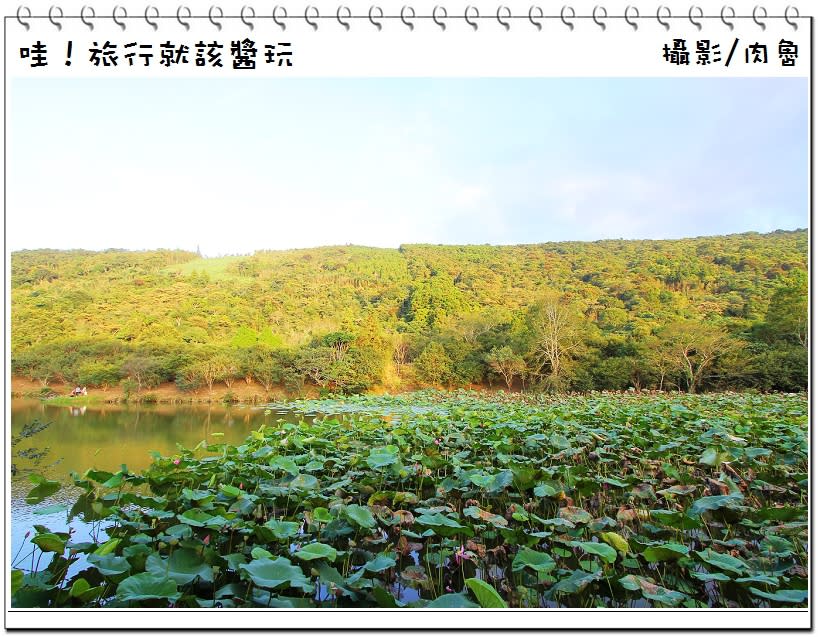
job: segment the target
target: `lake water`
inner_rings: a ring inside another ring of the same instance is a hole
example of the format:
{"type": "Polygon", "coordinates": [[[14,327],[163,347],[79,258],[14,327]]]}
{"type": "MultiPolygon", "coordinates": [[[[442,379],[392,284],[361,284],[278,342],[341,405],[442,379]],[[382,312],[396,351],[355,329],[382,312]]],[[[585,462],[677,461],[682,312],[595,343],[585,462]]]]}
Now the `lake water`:
{"type": "Polygon", "coordinates": [[[11,429],[12,439],[19,435],[24,426],[36,420],[50,425],[38,433],[21,441],[12,448],[12,462],[18,470],[11,478],[11,557],[27,555],[33,547],[25,537],[26,532],[34,533],[33,524],[42,524],[57,532],[65,532],[71,527],[74,541],[88,540],[90,529],[77,518],[67,523],[67,512],[40,515],[35,512],[53,504],[64,504],[70,508],[80,491],[74,487],[70,475],[71,470],[81,474],[87,469],[92,468],[117,472],[124,463],[132,473],[138,473],[150,465],[152,449],[168,456],[174,454],[178,444],[191,448],[200,442],[239,444],[263,423],[273,424],[277,419],[296,421],[299,417],[291,412],[277,411],[264,415],[264,407],[253,406],[197,405],[96,405],[85,407],[47,405],[38,400],[11,399],[11,429]],[[25,503],[25,496],[33,486],[28,477],[32,471],[67,485],[53,496],[35,505],[25,503]],[[20,452],[29,449],[49,452],[37,461],[18,456],[20,452]]]}

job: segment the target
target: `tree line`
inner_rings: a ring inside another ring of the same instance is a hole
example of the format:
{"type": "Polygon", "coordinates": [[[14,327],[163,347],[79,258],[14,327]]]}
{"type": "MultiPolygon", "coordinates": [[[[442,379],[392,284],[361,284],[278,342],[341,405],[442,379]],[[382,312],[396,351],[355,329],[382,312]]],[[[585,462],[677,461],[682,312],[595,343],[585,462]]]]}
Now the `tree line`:
{"type": "Polygon", "coordinates": [[[311,385],[327,391],[359,392],[374,388],[490,386],[568,391],[642,389],[719,390],[723,389],[804,390],[807,382],[807,232],[797,231],[664,241],[623,241],[551,243],[526,246],[404,246],[396,250],[342,246],[207,259],[183,251],[25,251],[12,253],[12,371],[47,384],[60,382],[99,387],[121,385],[131,393],[173,381],[181,390],[230,388],[237,382],[257,384],[268,393],[279,387],[296,393],[311,385]]]}

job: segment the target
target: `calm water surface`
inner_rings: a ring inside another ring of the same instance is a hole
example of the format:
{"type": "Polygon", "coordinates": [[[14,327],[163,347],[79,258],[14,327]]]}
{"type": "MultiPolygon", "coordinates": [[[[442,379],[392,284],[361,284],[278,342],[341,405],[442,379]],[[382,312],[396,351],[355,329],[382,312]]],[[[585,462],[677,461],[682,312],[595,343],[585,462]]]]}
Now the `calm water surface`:
{"type": "Polygon", "coordinates": [[[86,469],[93,468],[117,472],[124,463],[130,472],[138,473],[148,467],[151,461],[150,451],[154,450],[169,456],[177,450],[177,443],[190,449],[200,442],[240,444],[251,431],[263,423],[274,424],[278,418],[296,422],[299,417],[291,412],[275,411],[268,415],[264,415],[264,407],[251,406],[195,405],[96,405],[85,407],[48,406],[37,400],[11,399],[11,420],[12,438],[18,435],[25,424],[37,420],[50,425],[38,434],[23,440],[12,449],[12,462],[18,470],[11,478],[11,558],[15,556],[21,547],[20,557],[27,555],[33,547],[25,538],[26,531],[33,531],[33,524],[42,524],[57,532],[73,529],[72,541],[81,541],[89,537],[90,528],[76,518],[68,522],[66,512],[38,516],[36,511],[53,504],[65,504],[70,508],[80,491],[74,487],[70,475],[71,470],[82,474],[86,469]],[[27,477],[33,471],[53,480],[61,481],[66,486],[53,496],[35,505],[26,504],[25,496],[33,486],[27,477]],[[37,463],[19,456],[18,452],[31,448],[48,452],[37,463]]]}

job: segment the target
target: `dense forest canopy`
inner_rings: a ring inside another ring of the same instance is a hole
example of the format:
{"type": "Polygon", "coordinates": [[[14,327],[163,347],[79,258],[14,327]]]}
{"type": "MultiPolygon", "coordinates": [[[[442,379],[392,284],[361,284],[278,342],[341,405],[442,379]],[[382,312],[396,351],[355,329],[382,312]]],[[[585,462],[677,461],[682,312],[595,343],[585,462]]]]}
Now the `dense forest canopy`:
{"type": "Polygon", "coordinates": [[[20,251],[12,254],[12,371],[41,381],[100,386],[124,384],[128,392],[139,392],[163,382],[175,382],[181,389],[227,387],[238,381],[298,391],[306,384],[329,390],[353,392],[379,387],[491,385],[571,390],[646,388],[696,390],[753,388],[793,391],[807,388],[807,230],[667,240],[568,242],[505,246],[404,245],[397,249],[336,246],[207,259],[187,251],[20,251]]]}

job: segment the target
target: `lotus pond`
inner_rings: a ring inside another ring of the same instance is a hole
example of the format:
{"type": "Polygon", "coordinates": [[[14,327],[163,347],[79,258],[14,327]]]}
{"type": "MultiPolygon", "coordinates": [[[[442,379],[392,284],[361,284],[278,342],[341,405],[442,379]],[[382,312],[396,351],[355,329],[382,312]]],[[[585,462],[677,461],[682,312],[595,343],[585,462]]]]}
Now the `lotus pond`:
{"type": "MultiPolygon", "coordinates": [[[[150,467],[136,475],[123,466],[95,468],[72,477],[81,494],[67,511],[65,528],[38,527],[12,565],[13,607],[323,607],[446,608],[459,607],[806,607],[808,580],[808,407],[806,395],[710,394],[545,396],[426,391],[398,396],[359,396],[287,403],[285,407],[309,415],[297,422],[270,419],[237,445],[203,442],[169,456],[156,454],[150,467]],[[68,525],[76,516],[91,526],[90,538],[73,538],[68,525]]],[[[29,503],[38,503],[60,489],[60,483],[33,474],[29,503]]]]}

